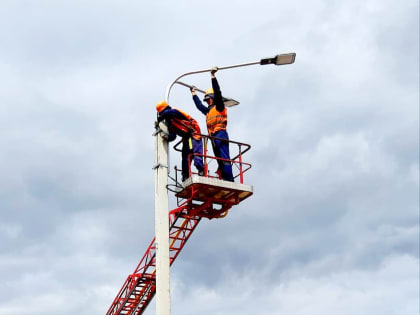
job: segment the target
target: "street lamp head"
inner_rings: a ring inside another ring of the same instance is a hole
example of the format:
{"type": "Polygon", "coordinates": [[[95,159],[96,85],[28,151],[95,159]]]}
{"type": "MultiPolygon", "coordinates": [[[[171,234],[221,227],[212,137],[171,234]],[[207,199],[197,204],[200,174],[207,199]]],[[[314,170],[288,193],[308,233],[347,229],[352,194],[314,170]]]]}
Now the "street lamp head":
{"type": "Polygon", "coordinates": [[[274,56],[276,57],[269,58],[265,58],[260,60],[260,65],[272,64],[277,65],[281,65],[290,64],[294,63],[296,55],[296,53],[289,53],[287,54],[281,54],[274,56]]]}
{"type": "Polygon", "coordinates": [[[235,99],[227,98],[223,98],[224,105],[227,107],[232,107],[240,104],[239,101],[233,100],[235,99]]]}
{"type": "Polygon", "coordinates": [[[296,55],[296,53],[290,53],[288,54],[281,54],[276,56],[275,59],[276,57],[275,65],[279,65],[290,64],[294,63],[296,55]]]}

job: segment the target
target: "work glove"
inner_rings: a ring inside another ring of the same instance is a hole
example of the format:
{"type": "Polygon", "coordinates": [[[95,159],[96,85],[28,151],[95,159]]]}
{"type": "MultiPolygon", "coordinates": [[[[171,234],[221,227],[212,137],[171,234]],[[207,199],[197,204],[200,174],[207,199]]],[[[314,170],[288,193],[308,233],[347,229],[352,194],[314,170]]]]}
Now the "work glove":
{"type": "Polygon", "coordinates": [[[217,67],[213,67],[211,70],[211,74],[213,75],[220,69],[217,67]]]}
{"type": "Polygon", "coordinates": [[[195,86],[191,86],[190,89],[191,93],[197,92],[196,91],[197,88],[195,86]]]}

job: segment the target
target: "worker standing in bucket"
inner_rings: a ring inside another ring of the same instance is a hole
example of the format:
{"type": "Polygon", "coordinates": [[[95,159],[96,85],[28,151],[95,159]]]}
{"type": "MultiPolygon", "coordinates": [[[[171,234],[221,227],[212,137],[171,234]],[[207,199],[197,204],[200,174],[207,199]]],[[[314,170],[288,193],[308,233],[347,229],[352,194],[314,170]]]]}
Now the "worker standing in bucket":
{"type": "MultiPolygon", "coordinates": [[[[230,160],[229,149],[229,139],[227,131],[227,109],[224,104],[220,88],[215,75],[219,68],[215,67],[211,71],[211,76],[212,88],[208,89],[205,94],[204,101],[207,102],[208,106],[204,106],[196,94],[195,87],[191,87],[191,91],[195,105],[206,117],[206,122],[209,135],[218,139],[212,139],[213,150],[216,157],[221,158],[226,160],[230,160]]],[[[231,161],[218,160],[218,172],[222,179],[229,181],[234,181],[231,161]]]]}
{"type": "Polygon", "coordinates": [[[168,126],[169,135],[167,140],[170,142],[174,140],[178,134],[183,139],[182,154],[182,181],[185,181],[189,176],[189,169],[191,161],[188,157],[191,154],[199,154],[193,156],[194,164],[197,169],[200,176],[204,176],[204,167],[202,153],[203,155],[203,149],[200,129],[196,120],[186,113],[178,109],[172,109],[166,101],[161,101],[155,106],[158,113],[158,122],[165,120],[168,126]]]}

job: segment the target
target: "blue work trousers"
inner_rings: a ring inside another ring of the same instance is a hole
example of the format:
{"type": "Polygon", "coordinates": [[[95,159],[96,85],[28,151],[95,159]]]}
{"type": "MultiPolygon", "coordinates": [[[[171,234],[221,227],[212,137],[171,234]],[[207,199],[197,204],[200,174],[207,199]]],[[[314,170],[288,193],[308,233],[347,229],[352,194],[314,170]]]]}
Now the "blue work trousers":
{"type": "MultiPolygon", "coordinates": [[[[212,139],[213,150],[216,157],[225,159],[230,160],[229,149],[229,142],[227,141],[212,139]]],[[[233,182],[234,180],[232,170],[232,166],[231,162],[227,161],[218,160],[218,168],[220,172],[223,179],[229,181],[233,182]]],[[[228,134],[226,130],[221,130],[212,135],[218,138],[229,140],[228,134]]]]}
{"type": "Polygon", "coordinates": [[[182,156],[182,175],[183,179],[189,178],[189,169],[190,165],[189,160],[189,155],[194,153],[195,154],[201,154],[199,155],[195,155],[190,157],[190,162],[194,159],[194,164],[199,172],[204,171],[203,156],[202,158],[203,151],[202,140],[197,140],[192,137],[183,137],[182,156]]]}

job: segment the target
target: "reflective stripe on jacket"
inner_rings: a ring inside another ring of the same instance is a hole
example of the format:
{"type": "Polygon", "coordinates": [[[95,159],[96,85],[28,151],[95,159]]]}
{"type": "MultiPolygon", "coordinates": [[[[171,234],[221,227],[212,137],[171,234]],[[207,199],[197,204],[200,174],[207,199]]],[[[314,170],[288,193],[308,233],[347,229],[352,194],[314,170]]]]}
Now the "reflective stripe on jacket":
{"type": "Polygon", "coordinates": [[[216,106],[213,106],[209,111],[206,116],[207,127],[209,135],[212,135],[221,130],[226,130],[227,124],[227,111],[226,106],[222,112],[217,111],[216,106]]]}

